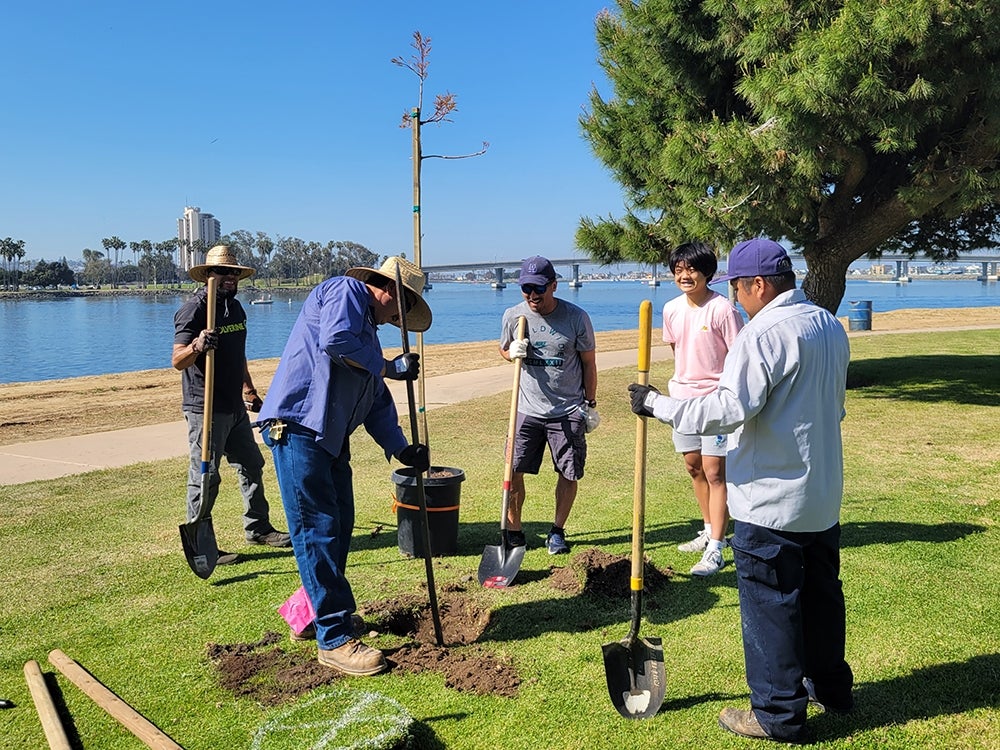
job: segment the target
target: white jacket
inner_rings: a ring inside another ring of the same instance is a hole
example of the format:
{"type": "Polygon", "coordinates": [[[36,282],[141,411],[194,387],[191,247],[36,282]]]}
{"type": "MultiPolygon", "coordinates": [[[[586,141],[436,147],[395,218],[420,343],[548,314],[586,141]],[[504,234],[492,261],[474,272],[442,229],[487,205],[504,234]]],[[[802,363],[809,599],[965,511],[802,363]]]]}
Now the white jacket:
{"type": "Polygon", "coordinates": [[[838,523],[843,489],[843,461],[840,422],[844,414],[846,375],[850,355],[847,335],[839,321],[826,310],[810,302],[798,289],[784,292],[763,308],[739,333],[727,357],[717,391],[698,398],[679,400],[661,395],[653,400],[654,416],[684,434],[731,434],[726,466],[729,513],[734,519],[773,529],[797,532],[823,531],[838,523]]]}

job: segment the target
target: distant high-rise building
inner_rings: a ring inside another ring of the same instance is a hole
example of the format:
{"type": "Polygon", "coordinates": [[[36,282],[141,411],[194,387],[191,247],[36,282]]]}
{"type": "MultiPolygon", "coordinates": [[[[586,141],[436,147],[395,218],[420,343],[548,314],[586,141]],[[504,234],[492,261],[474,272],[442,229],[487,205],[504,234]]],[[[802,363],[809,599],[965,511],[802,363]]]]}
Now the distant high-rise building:
{"type": "Polygon", "coordinates": [[[221,235],[221,224],[211,213],[202,213],[200,207],[185,207],[183,216],[177,220],[178,232],[178,241],[181,251],[181,266],[183,271],[187,272],[194,266],[204,264],[207,250],[219,242],[221,235]]]}

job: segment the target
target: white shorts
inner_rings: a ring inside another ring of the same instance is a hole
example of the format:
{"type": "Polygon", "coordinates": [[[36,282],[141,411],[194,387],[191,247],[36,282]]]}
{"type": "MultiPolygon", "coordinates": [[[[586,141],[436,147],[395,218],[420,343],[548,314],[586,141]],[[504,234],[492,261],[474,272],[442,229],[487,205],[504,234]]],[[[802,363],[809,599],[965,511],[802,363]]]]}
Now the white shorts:
{"type": "Polygon", "coordinates": [[[728,450],[728,435],[703,436],[682,434],[675,430],[672,434],[674,446],[677,453],[699,452],[703,455],[721,457],[726,457],[728,450]]]}

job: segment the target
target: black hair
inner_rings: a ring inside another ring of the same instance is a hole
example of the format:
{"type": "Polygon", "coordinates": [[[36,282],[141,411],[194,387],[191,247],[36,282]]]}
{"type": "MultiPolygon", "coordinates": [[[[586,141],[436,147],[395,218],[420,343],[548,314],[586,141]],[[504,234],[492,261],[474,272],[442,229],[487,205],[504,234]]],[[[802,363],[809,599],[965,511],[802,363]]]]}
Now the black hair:
{"type": "Polygon", "coordinates": [[[718,268],[718,260],[713,250],[708,244],[701,242],[682,243],[671,252],[668,262],[671,273],[675,272],[676,266],[681,263],[701,273],[707,280],[711,280],[718,268]]]}

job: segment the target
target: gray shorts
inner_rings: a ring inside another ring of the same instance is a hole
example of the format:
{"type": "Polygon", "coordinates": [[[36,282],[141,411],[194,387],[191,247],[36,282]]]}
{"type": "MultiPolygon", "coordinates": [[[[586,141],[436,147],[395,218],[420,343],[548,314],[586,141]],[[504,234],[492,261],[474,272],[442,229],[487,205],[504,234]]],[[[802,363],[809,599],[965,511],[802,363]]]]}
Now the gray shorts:
{"type": "Polygon", "coordinates": [[[529,474],[538,474],[541,466],[545,445],[549,447],[554,469],[567,480],[575,481],[583,478],[587,449],[585,434],[585,421],[580,411],[576,410],[566,417],[554,419],[543,419],[518,413],[516,425],[512,463],[514,472],[529,474]]]}
{"type": "Polygon", "coordinates": [[[673,431],[672,435],[676,453],[699,452],[703,455],[721,457],[726,457],[728,450],[728,435],[707,436],[689,435],[673,431]]]}

